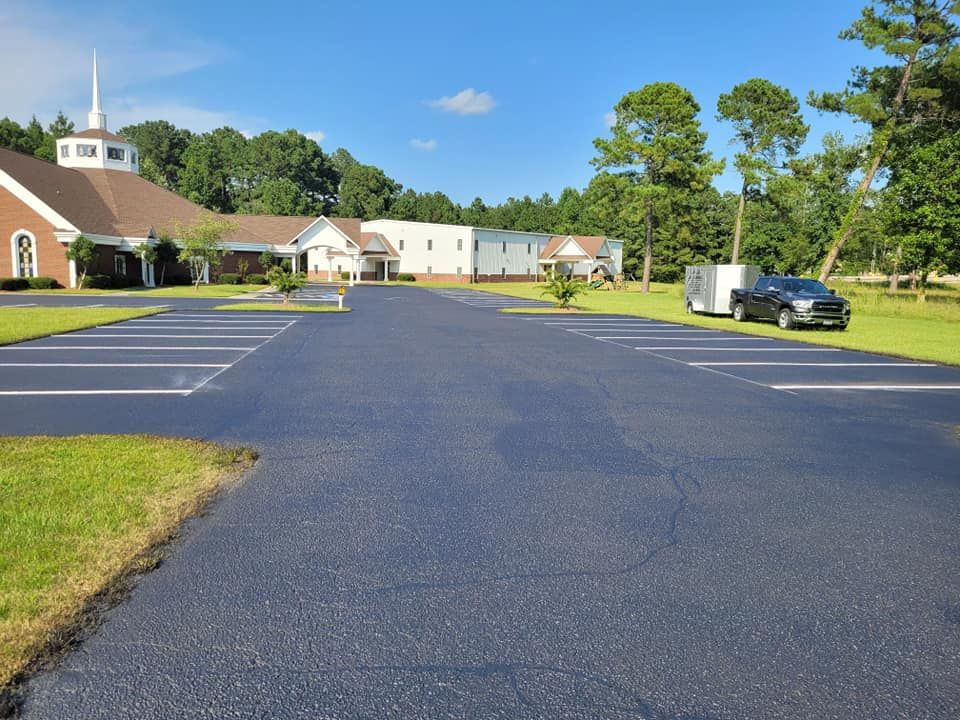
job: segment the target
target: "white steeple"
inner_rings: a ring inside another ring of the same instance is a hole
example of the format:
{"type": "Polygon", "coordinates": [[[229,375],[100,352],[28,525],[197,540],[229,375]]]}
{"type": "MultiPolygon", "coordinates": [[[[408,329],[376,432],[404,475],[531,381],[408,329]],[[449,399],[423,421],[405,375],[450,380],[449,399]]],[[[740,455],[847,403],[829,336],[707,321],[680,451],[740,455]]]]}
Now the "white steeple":
{"type": "Polygon", "coordinates": [[[106,115],[102,112],[101,101],[101,97],[97,64],[96,51],[94,49],[93,62],[92,109],[88,114],[88,123],[89,129],[97,129],[106,130],[106,115]]]}

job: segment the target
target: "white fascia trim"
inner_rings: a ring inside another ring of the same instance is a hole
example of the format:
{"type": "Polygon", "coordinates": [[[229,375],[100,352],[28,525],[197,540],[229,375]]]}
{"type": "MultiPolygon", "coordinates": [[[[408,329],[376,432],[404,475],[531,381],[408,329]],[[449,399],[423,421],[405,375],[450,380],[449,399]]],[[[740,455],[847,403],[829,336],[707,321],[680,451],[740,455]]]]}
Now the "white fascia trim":
{"type": "MultiPolygon", "coordinates": [[[[574,244],[584,256],[584,260],[578,262],[587,262],[597,259],[586,252],[583,248],[572,235],[568,235],[564,239],[558,246],[557,248],[547,259],[555,257],[560,250],[565,246],[568,241],[574,244]]],[[[568,260],[563,260],[560,262],[571,262],[568,260]]]]}
{"type": "Polygon", "coordinates": [[[65,218],[31,192],[24,186],[3,170],[0,170],[0,185],[54,226],[55,229],[64,229],[79,232],[77,228],[65,218]]]}
{"type": "MultiPolygon", "coordinates": [[[[421,226],[425,226],[443,228],[453,228],[471,231],[475,229],[487,229],[497,231],[489,228],[475,228],[472,226],[465,226],[453,224],[435,223],[415,221],[401,220],[386,218],[381,218],[368,221],[361,221],[361,229],[363,232],[363,225],[370,223],[380,223],[384,222],[391,223],[409,224],[421,226]]],[[[514,232],[512,231],[504,231],[507,232],[514,232]]]]}
{"type": "Polygon", "coordinates": [[[298,247],[300,239],[304,234],[322,220],[326,220],[325,216],[322,215],[312,222],[305,228],[301,231],[293,238],[289,241],[285,243],[286,247],[296,242],[298,247]]]}

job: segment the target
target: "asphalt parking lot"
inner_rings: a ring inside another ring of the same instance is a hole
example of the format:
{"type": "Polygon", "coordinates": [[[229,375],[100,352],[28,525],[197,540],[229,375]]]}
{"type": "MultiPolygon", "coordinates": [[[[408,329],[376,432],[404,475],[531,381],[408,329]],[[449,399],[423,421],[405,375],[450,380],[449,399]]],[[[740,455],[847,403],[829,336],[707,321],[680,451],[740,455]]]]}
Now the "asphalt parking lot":
{"type": "MultiPolygon", "coordinates": [[[[28,683],[23,718],[211,717],[342,718],[486,717],[741,720],[745,718],[954,719],[960,715],[960,548],[959,405],[954,389],[880,392],[879,385],[954,385],[957,371],[776,340],[759,340],[630,318],[502,315],[417,288],[359,287],[350,292],[350,314],[306,313],[282,330],[217,330],[201,338],[164,338],[160,326],[76,334],[151,334],[149,338],[50,339],[33,344],[73,344],[73,351],[0,351],[0,362],[25,355],[38,362],[89,359],[76,345],[122,343],[104,356],[200,364],[204,352],[229,369],[199,368],[181,388],[164,368],[154,368],[171,395],[3,396],[0,433],[152,432],[254,446],[262,455],[253,473],[188,528],[171,553],[73,654],[28,683]],[[848,385],[852,376],[869,389],[776,389],[780,385],[848,385]],[[850,363],[835,365],[706,365],[721,362],[850,363]],[[243,351],[198,351],[193,344],[234,343],[243,351]]],[[[171,301],[178,311],[160,318],[209,313],[203,303],[171,301]]],[[[112,388],[131,368],[110,368],[112,388]]],[[[263,317],[223,313],[256,324],[263,317]]]]}
{"type": "Polygon", "coordinates": [[[770,338],[704,329],[646,319],[621,316],[596,316],[565,319],[539,316],[525,319],[557,330],[630,349],[743,381],[790,393],[809,391],[854,391],[869,392],[886,391],[960,393],[960,368],[807,344],[791,340],[786,332],[783,338],[770,338]]]}
{"type": "Polygon", "coordinates": [[[529,307],[533,308],[544,307],[549,307],[553,304],[546,301],[517,298],[489,293],[464,289],[438,289],[432,291],[440,296],[472,307],[493,309],[508,308],[520,308],[529,307]]]}
{"type": "Polygon", "coordinates": [[[7,346],[0,346],[0,396],[143,395],[190,395],[246,357],[261,348],[300,319],[300,315],[260,313],[254,315],[232,312],[180,311],[160,314],[7,346]]]}

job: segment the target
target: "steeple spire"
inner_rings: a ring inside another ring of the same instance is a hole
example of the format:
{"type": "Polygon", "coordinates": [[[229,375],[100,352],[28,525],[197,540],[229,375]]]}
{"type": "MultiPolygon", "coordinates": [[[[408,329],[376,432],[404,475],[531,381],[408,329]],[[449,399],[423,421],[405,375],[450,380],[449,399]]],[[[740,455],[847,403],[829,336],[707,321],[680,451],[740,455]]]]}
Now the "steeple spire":
{"type": "Polygon", "coordinates": [[[88,115],[88,125],[90,129],[99,129],[106,130],[106,115],[102,112],[98,70],[97,63],[96,51],[94,49],[93,60],[92,108],[88,115]]]}

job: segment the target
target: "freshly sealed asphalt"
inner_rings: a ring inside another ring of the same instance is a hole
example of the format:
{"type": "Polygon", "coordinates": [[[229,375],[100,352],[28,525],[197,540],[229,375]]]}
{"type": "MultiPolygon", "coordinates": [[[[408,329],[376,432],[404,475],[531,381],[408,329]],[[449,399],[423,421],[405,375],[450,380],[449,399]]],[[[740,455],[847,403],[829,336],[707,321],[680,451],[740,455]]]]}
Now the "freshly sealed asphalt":
{"type": "MultiPolygon", "coordinates": [[[[349,315],[304,314],[279,332],[204,329],[211,347],[219,334],[271,336],[233,340],[251,349],[238,359],[227,351],[173,350],[175,338],[108,339],[146,350],[0,350],[1,388],[80,390],[106,386],[86,368],[2,367],[9,362],[123,363],[202,365],[201,352],[216,355],[217,375],[199,367],[181,386],[167,367],[112,370],[108,381],[130,390],[180,388],[176,394],[3,395],[1,433],[157,432],[255,446],[262,458],[250,476],[191,526],[165,562],[59,667],[31,681],[21,713],[28,718],[654,718],[955,718],[960,716],[960,443],[960,371],[847,352],[821,353],[787,341],[743,341],[728,333],[676,341],[669,324],[594,317],[587,326],[553,316],[508,316],[419,288],[352,289],[349,315]],[[882,388],[938,385],[936,389],[904,392],[882,388]]],[[[183,315],[205,313],[215,302],[162,300],[183,315]]],[[[48,340],[33,345],[105,342],[86,338],[48,340]]]]}

